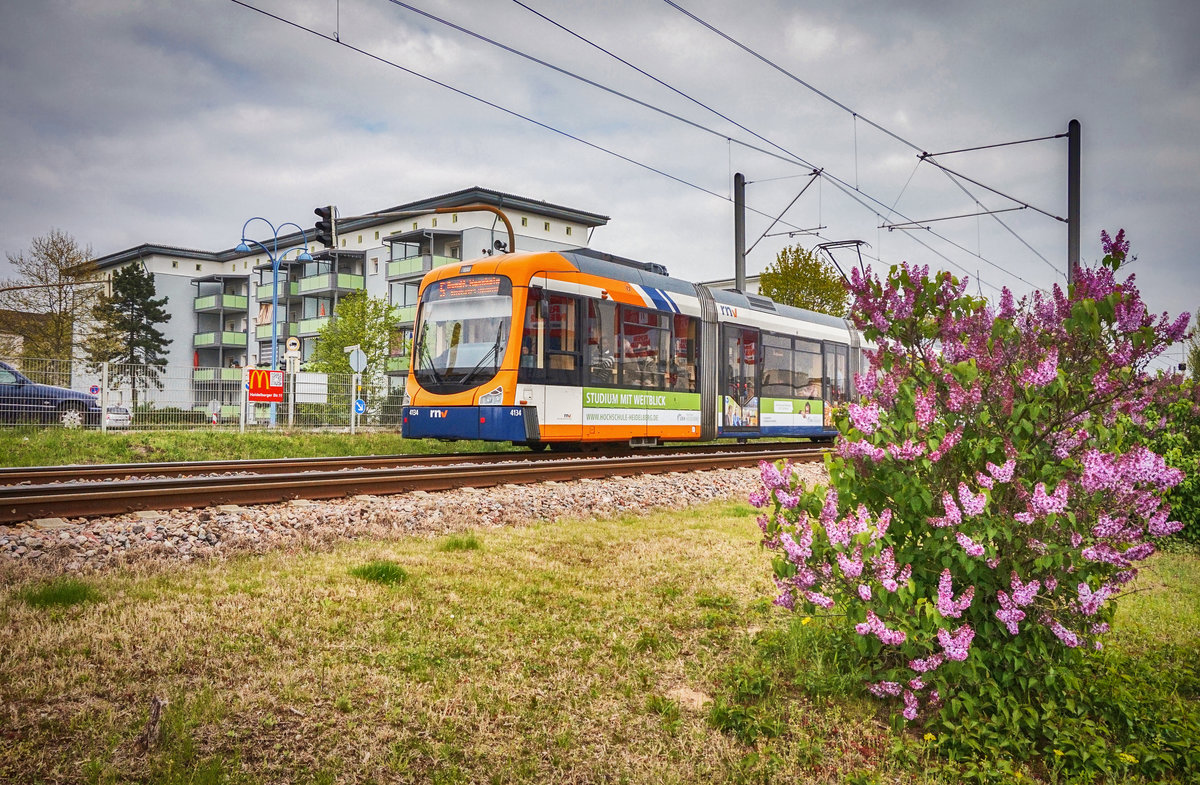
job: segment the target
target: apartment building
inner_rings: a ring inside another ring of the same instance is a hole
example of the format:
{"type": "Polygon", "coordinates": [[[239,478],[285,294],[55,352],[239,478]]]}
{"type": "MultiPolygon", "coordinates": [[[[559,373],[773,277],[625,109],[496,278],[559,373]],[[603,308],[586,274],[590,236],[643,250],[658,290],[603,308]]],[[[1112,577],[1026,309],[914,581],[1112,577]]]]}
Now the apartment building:
{"type": "MultiPolygon", "coordinates": [[[[284,254],[277,268],[262,247],[251,241],[249,253],[232,246],[222,251],[204,251],[147,243],[95,259],[100,270],[108,274],[128,264],[140,264],[155,277],[157,296],[167,298],[172,319],[162,328],[171,342],[168,364],[193,366],[195,381],[206,385],[205,395],[210,395],[212,383],[230,387],[229,394],[236,396],[242,365],[265,366],[281,359],[288,337],[298,337],[304,360],[311,356],[321,327],[336,314],[339,299],[363,289],[374,297],[387,298],[400,316],[403,331],[411,338],[418,284],[425,273],[437,266],[494,253],[508,244],[507,228],[493,212],[452,209],[481,203],[501,210],[512,223],[517,250],[557,250],[587,246],[593,229],[608,222],[605,216],[478,186],[359,215],[338,217],[336,247],[325,248],[315,243],[312,231],[307,232],[310,260],[298,260],[299,251],[284,254]]],[[[282,252],[305,244],[299,231],[279,236],[278,241],[260,236],[264,225],[254,221],[247,229],[251,239],[282,252]]],[[[399,386],[407,372],[407,357],[389,357],[387,372],[399,386]]],[[[314,216],[302,216],[296,223],[308,225],[314,216]]],[[[238,227],[231,227],[230,239],[237,240],[238,227]]]]}

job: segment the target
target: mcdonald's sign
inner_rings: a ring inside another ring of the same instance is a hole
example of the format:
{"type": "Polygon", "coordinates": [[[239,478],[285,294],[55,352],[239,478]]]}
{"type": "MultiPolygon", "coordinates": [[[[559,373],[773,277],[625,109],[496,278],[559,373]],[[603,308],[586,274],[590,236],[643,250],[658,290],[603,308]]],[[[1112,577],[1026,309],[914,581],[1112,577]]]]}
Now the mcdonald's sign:
{"type": "Polygon", "coordinates": [[[247,370],[247,401],[252,402],[279,403],[284,402],[284,371],[252,368],[247,370]]]}

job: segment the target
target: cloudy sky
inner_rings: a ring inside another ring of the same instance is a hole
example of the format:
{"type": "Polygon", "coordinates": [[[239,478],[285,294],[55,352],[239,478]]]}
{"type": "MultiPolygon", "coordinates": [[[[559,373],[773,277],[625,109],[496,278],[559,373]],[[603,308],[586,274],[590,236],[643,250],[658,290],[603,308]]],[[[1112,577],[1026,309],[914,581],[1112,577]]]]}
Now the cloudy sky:
{"type": "MultiPolygon", "coordinates": [[[[0,3],[0,250],[14,254],[55,226],[102,255],[148,241],[216,251],[236,244],[243,221],[254,215],[311,226],[314,206],[333,203],[347,216],[479,184],[612,217],[591,239],[597,249],[666,264],[675,276],[696,280],[732,276],[732,173],[748,177],[748,242],[768,233],[747,257],[750,273],[763,269],[786,243],[862,239],[868,264],[908,260],[968,275],[985,295],[1048,287],[1065,275],[1066,195],[1067,144],[1065,138],[937,158],[948,167],[1030,207],[996,215],[925,223],[919,231],[881,226],[1020,206],[993,191],[948,176],[916,155],[1056,135],[1075,117],[1083,127],[1083,256],[1098,259],[1100,230],[1126,228],[1139,259],[1132,269],[1153,309],[1176,312],[1200,307],[1200,275],[1194,237],[1200,202],[1200,5],[1192,0],[1015,0],[1003,3],[926,0],[822,2],[678,0],[460,0],[246,0],[311,32],[226,0],[51,0],[0,3]],[[411,6],[662,110],[644,107],[466,34],[407,7],[411,6]],[[825,173],[797,200],[814,167],[825,173]],[[820,236],[778,233],[815,228],[820,236]]],[[[858,261],[841,250],[843,266],[858,261]]]]}

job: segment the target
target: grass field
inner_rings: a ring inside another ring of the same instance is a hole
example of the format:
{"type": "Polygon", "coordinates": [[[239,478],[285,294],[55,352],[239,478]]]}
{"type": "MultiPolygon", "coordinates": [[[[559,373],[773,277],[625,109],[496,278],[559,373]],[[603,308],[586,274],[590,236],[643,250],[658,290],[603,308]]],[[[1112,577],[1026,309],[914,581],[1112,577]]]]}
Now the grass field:
{"type": "MultiPolygon", "coordinates": [[[[749,506],[723,503],[680,513],[469,532],[445,538],[348,542],[329,552],[285,553],[96,578],[10,585],[0,593],[0,782],[213,783],[522,782],[954,782],[953,773],[939,770],[918,733],[892,730],[876,703],[858,697],[860,682],[851,662],[840,659],[820,620],[807,624],[772,607],[765,559],[749,506]],[[153,697],[166,698],[161,741],[145,753],[136,749],[153,697]]],[[[1125,606],[1115,647],[1137,653],[1200,641],[1200,561],[1188,555],[1162,555],[1125,606]]]]}
{"type": "Polygon", "coordinates": [[[103,432],[78,430],[20,428],[0,430],[0,466],[24,466],[181,461],[299,457],[327,457],[463,451],[475,452],[513,449],[506,443],[472,442],[447,443],[430,440],[403,439],[398,432],[361,432],[352,436],[348,433],[289,431],[241,433],[229,430],[103,432]]]}

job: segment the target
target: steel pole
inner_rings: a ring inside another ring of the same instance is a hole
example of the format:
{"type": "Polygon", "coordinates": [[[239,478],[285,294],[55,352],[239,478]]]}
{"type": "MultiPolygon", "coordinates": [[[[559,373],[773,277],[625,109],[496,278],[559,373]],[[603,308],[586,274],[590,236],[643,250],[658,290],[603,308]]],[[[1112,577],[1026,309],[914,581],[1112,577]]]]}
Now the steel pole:
{"type": "MultiPolygon", "coordinates": [[[[272,295],[272,335],[270,369],[275,370],[277,365],[278,349],[278,282],[279,260],[276,256],[272,255],[273,282],[272,295]]],[[[272,429],[276,426],[276,404],[271,402],[269,412],[269,424],[272,429]]]]}
{"type": "Polygon", "coordinates": [[[740,292],[744,292],[746,284],[745,261],[745,176],[741,173],[735,173],[734,180],[734,199],[735,289],[740,292]]]}
{"type": "Polygon", "coordinates": [[[1078,120],[1072,119],[1068,127],[1068,250],[1067,256],[1068,268],[1067,280],[1069,288],[1074,283],[1076,267],[1080,264],[1080,214],[1081,126],[1078,120]]]}

